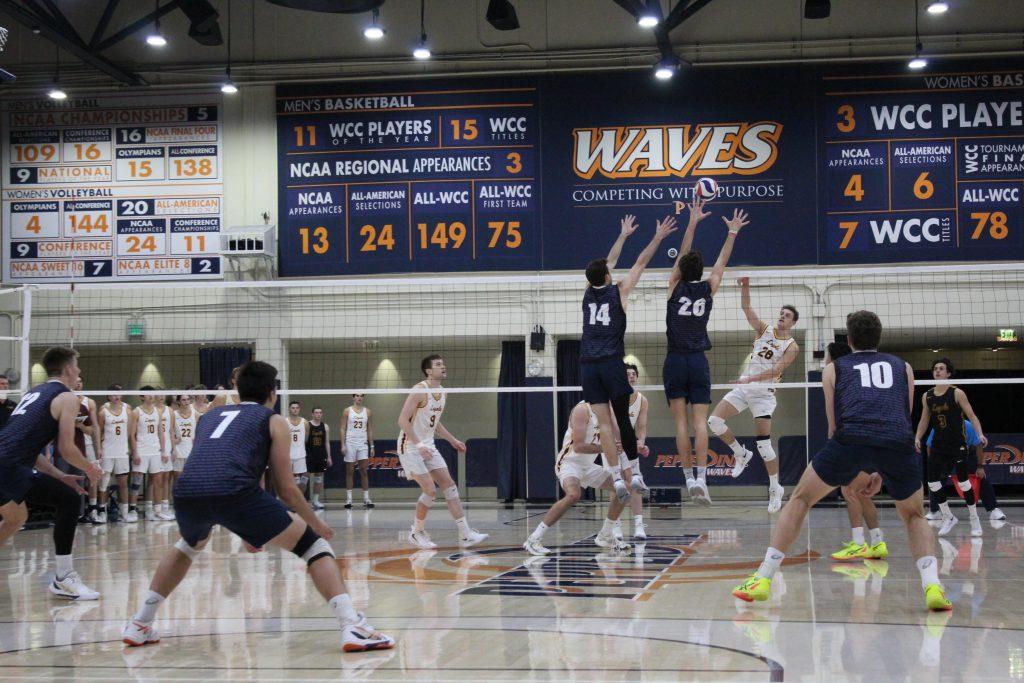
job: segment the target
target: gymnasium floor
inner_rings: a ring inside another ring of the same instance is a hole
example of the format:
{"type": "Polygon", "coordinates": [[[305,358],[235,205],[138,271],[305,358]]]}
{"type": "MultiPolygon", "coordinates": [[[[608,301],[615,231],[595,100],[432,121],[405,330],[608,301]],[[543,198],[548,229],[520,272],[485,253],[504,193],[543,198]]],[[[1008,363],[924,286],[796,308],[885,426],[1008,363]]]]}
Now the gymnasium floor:
{"type": "Polygon", "coordinates": [[[46,591],[52,548],[48,531],[24,531],[0,551],[0,570],[8,578],[0,596],[0,680],[110,680],[655,681],[698,680],[761,681],[1024,680],[1024,528],[1020,509],[1007,509],[1011,522],[997,531],[985,519],[982,541],[970,539],[966,522],[959,524],[939,551],[942,578],[956,607],[952,615],[924,613],[919,579],[892,509],[882,511],[891,557],[887,563],[849,565],[839,574],[828,557],[848,536],[843,509],[815,509],[805,530],[811,553],[788,558],[772,601],[751,608],[732,599],[729,589],[759,564],[771,526],[761,505],[721,503],[712,507],[653,510],[643,554],[609,558],[591,543],[601,515],[596,508],[575,509],[545,539],[560,554],[530,561],[519,545],[544,510],[473,508],[470,524],[492,535],[477,554],[460,554],[446,510],[434,510],[427,526],[442,548],[421,553],[403,543],[411,513],[403,508],[326,512],[356,605],[367,612],[373,625],[399,639],[395,650],[361,655],[340,653],[335,621],[309,581],[300,560],[275,550],[250,556],[225,532],[217,532],[207,551],[157,617],[164,641],[144,648],[124,649],[118,637],[124,618],[135,607],[161,554],[177,539],[174,522],[82,528],[76,546],[76,566],[87,584],[104,593],[99,603],[61,603],[46,591]]]}

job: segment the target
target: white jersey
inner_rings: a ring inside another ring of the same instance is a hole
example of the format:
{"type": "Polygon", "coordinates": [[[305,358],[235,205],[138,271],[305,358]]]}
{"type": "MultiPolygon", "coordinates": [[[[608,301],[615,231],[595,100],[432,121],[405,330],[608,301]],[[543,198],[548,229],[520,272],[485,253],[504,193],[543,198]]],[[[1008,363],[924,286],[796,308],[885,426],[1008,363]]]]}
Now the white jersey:
{"type": "MultiPolygon", "coordinates": [[[[584,442],[593,445],[600,445],[600,436],[598,418],[587,403],[582,402],[576,405],[586,405],[589,416],[584,442]]],[[[573,442],[573,431],[570,423],[563,438],[562,452],[565,453],[571,450],[571,446],[573,442]]],[[[588,454],[591,458],[595,457],[594,454],[588,454]]]]}
{"type": "MultiPolygon", "coordinates": [[[[92,449],[94,447],[90,429],[90,431],[83,433],[84,437],[84,442],[87,449],[92,449]]],[[[80,402],[83,407],[88,411],[89,407],[89,398],[86,396],[82,396],[80,402]]]]}
{"type": "Polygon", "coordinates": [[[198,417],[198,412],[190,407],[190,414],[184,418],[179,412],[174,411],[174,427],[180,442],[175,446],[175,451],[178,458],[187,458],[191,453],[198,417]]]}
{"type": "Polygon", "coordinates": [[[156,407],[148,414],[140,406],[136,409],[137,420],[136,443],[139,457],[155,456],[159,457],[161,453],[159,427],[160,409],[156,407]]]}
{"type": "MultiPolygon", "coordinates": [[[[776,367],[785,352],[794,341],[792,337],[784,339],[780,339],[776,336],[775,329],[769,324],[757,339],[753,343],[753,348],[748,360],[747,366],[742,377],[750,377],[767,372],[775,372],[776,367]]],[[[759,380],[754,384],[772,384],[780,379],[781,371],[766,379],[759,380]]]]}
{"type": "Polygon", "coordinates": [[[290,456],[292,460],[304,459],[306,456],[305,444],[306,436],[306,419],[301,417],[298,425],[292,424],[290,416],[288,420],[290,435],[290,456]]]}
{"type": "Polygon", "coordinates": [[[628,409],[628,415],[632,426],[635,428],[639,417],[643,402],[643,398],[641,392],[633,392],[633,400],[628,409]]]}
{"type": "Polygon", "coordinates": [[[129,411],[126,405],[122,404],[120,414],[116,415],[110,411],[107,404],[101,408],[104,420],[103,432],[101,436],[104,456],[106,458],[129,458],[128,431],[129,411]]]}
{"type": "Polygon", "coordinates": [[[357,413],[355,407],[353,406],[348,409],[347,425],[345,438],[347,443],[355,445],[363,445],[367,443],[368,436],[367,427],[368,410],[364,407],[362,412],[357,413]]]}
{"type": "MultiPolygon", "coordinates": [[[[427,392],[426,401],[419,404],[411,421],[413,434],[410,436],[414,443],[433,445],[436,427],[445,408],[446,400],[446,395],[441,386],[432,390],[425,380],[413,387],[427,392]]],[[[399,442],[404,444],[407,439],[403,431],[399,438],[399,442]]]]}
{"type": "Polygon", "coordinates": [[[163,426],[163,436],[166,450],[171,451],[173,448],[173,443],[172,434],[174,427],[174,411],[168,406],[162,406],[163,426]]]}

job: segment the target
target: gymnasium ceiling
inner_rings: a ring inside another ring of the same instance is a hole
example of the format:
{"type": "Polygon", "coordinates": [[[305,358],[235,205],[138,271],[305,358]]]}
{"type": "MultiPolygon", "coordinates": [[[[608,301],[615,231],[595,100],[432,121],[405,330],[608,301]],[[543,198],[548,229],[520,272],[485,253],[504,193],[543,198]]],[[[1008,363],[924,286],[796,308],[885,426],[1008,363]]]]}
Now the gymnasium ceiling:
{"type": "MultiPolygon", "coordinates": [[[[230,24],[232,75],[239,85],[304,80],[560,70],[649,68],[660,56],[654,32],[639,27],[625,8],[640,0],[512,0],[521,26],[518,30],[498,31],[485,20],[489,0],[426,0],[426,32],[434,57],[422,63],[409,56],[420,35],[420,0],[384,0],[379,23],[388,31],[382,41],[370,42],[361,35],[370,14],[329,14],[285,8],[264,0],[231,0],[210,0],[225,38],[230,24]]],[[[58,58],[53,36],[60,32],[66,49],[60,49],[61,83],[78,91],[144,83],[152,87],[218,84],[223,78],[227,57],[227,45],[203,46],[188,37],[189,21],[178,6],[163,17],[161,27],[170,44],[157,50],[145,44],[148,27],[100,50],[97,46],[154,10],[156,2],[149,0],[0,0],[0,24],[11,30],[7,48],[0,56],[0,66],[17,75],[17,84],[0,87],[0,92],[40,90],[53,80],[58,58]],[[24,13],[52,13],[36,35],[24,13]],[[113,8],[104,32],[92,40],[107,7],[113,8]],[[64,23],[51,17],[55,8],[68,20],[64,23]]],[[[831,16],[826,19],[804,20],[803,0],[660,0],[664,16],[680,5],[686,18],[667,34],[673,51],[695,65],[865,59],[905,60],[914,49],[915,0],[831,0],[831,16]]],[[[1024,50],[1024,0],[951,0],[948,13],[933,17],[924,10],[928,0],[920,0],[919,19],[922,44],[928,56],[1019,56],[1024,50]]],[[[183,0],[160,0],[160,5],[177,4],[183,0]]]]}

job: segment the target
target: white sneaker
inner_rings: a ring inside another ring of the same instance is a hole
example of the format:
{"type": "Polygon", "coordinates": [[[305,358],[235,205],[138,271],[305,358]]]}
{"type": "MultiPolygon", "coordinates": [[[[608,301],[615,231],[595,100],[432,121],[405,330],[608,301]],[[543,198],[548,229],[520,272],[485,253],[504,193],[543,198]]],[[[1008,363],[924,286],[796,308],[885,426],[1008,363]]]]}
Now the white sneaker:
{"type": "Polygon", "coordinates": [[[711,506],[711,501],[707,485],[705,480],[697,479],[696,484],[694,488],[695,494],[692,501],[703,506],[711,506]]]}
{"type": "Polygon", "coordinates": [[[990,525],[993,529],[998,530],[1002,528],[1008,524],[1007,519],[990,519],[990,525]]]}
{"type": "Polygon", "coordinates": [[[941,516],[941,512],[937,511],[933,512],[929,510],[924,516],[926,520],[930,521],[941,521],[942,517],[941,516]]]}
{"type": "Polygon", "coordinates": [[[160,521],[155,511],[151,509],[147,509],[145,512],[145,521],[149,522],[154,521],[160,521]]]}
{"type": "Polygon", "coordinates": [[[152,624],[147,625],[131,620],[125,624],[122,630],[122,642],[127,645],[134,647],[159,642],[160,638],[159,634],[152,624]]]}
{"type": "Polygon", "coordinates": [[[137,508],[136,510],[129,510],[125,516],[123,521],[127,523],[138,523],[139,519],[137,508]]]}
{"type": "Polygon", "coordinates": [[[365,625],[355,623],[344,626],[342,630],[342,651],[347,652],[364,652],[368,651],[390,649],[394,647],[395,640],[365,625]]]}
{"type": "Polygon", "coordinates": [[[632,491],[643,497],[649,496],[650,490],[644,481],[641,475],[637,474],[634,474],[631,480],[631,487],[632,491]]]}
{"type": "Polygon", "coordinates": [[[102,525],[107,524],[107,515],[106,511],[100,511],[96,513],[96,523],[102,525]]]}
{"type": "Polygon", "coordinates": [[[489,534],[479,532],[473,529],[469,529],[468,535],[464,537],[460,537],[459,542],[460,547],[465,548],[471,547],[485,540],[489,537],[489,534]]]}
{"type": "Polygon", "coordinates": [[[734,462],[734,466],[731,472],[731,477],[736,478],[740,476],[750,461],[753,456],[753,452],[744,447],[743,455],[735,456],[734,462]]]}
{"type": "Polygon", "coordinates": [[[595,539],[595,544],[600,547],[614,550],[618,552],[628,552],[631,550],[631,546],[623,540],[616,539],[611,533],[607,533],[602,530],[595,539]]]}
{"type": "Polygon", "coordinates": [[[769,487],[769,495],[768,512],[773,514],[779,511],[782,506],[782,500],[785,492],[784,487],[780,486],[769,487]]]}
{"type": "Polygon", "coordinates": [[[534,556],[544,556],[550,554],[551,550],[541,545],[540,541],[529,537],[524,544],[523,547],[525,551],[534,556]]]}
{"type": "Polygon", "coordinates": [[[157,518],[162,521],[174,521],[176,518],[174,514],[169,512],[162,511],[157,513],[157,518]]]}
{"type": "Polygon", "coordinates": [[[612,535],[614,539],[618,542],[624,541],[624,536],[623,536],[621,520],[615,520],[612,526],[612,535]]]}
{"type": "Polygon", "coordinates": [[[431,539],[429,535],[425,530],[419,532],[413,526],[410,530],[410,541],[415,545],[421,548],[428,549],[436,548],[437,546],[431,539]]]}
{"type": "Polygon", "coordinates": [[[628,502],[630,494],[629,489],[621,479],[616,479],[613,483],[614,491],[616,496],[620,502],[624,503],[628,502]]]}
{"type": "Polygon", "coordinates": [[[951,515],[950,516],[942,520],[942,524],[938,533],[939,536],[943,536],[947,535],[958,522],[958,520],[955,516],[951,515]]]}
{"type": "Polygon", "coordinates": [[[979,517],[975,516],[970,518],[970,533],[972,537],[980,537],[983,535],[983,531],[979,517]]]}
{"type": "Polygon", "coordinates": [[[1006,515],[998,508],[994,508],[989,514],[990,521],[1001,520],[1006,520],[1006,515]]]}
{"type": "Polygon", "coordinates": [[[84,584],[77,572],[73,571],[66,575],[63,579],[59,579],[55,576],[49,586],[50,592],[56,596],[76,600],[86,601],[99,599],[100,595],[97,591],[91,589],[84,584]]]}
{"type": "Polygon", "coordinates": [[[643,541],[647,540],[647,536],[645,527],[643,522],[638,522],[634,524],[633,535],[634,540],[643,541]]]}

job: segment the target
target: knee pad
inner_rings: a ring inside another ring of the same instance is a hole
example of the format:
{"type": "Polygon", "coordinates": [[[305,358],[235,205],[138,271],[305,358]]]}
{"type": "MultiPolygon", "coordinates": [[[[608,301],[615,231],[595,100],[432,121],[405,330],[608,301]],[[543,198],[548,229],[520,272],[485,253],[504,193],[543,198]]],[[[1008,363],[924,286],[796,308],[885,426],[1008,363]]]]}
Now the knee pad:
{"type": "Polygon", "coordinates": [[[434,496],[426,493],[421,493],[418,499],[418,502],[428,508],[432,506],[434,502],[434,496]]]}
{"type": "Polygon", "coordinates": [[[459,496],[458,489],[456,485],[454,485],[443,490],[444,497],[447,501],[458,500],[459,496]]]}
{"type": "Polygon", "coordinates": [[[766,437],[763,439],[757,439],[757,449],[764,462],[769,462],[776,459],[777,456],[773,448],[770,437],[766,437]]]}
{"type": "Polygon", "coordinates": [[[335,557],[334,553],[329,543],[318,535],[317,533],[307,526],[292,552],[304,560],[309,565],[324,556],[335,557]]]}
{"type": "Polygon", "coordinates": [[[144,473],[138,472],[132,472],[129,484],[130,492],[136,494],[141,491],[144,477],[144,473]]]}
{"type": "Polygon", "coordinates": [[[962,481],[958,481],[958,485],[961,491],[966,492],[972,490],[972,485],[968,478],[962,481]]]}
{"type": "Polygon", "coordinates": [[[98,487],[98,491],[106,492],[110,485],[110,480],[111,476],[109,472],[104,472],[101,478],[100,483],[98,487]]]}
{"type": "Polygon", "coordinates": [[[201,548],[195,548],[191,546],[181,537],[174,545],[174,548],[192,560],[201,552],[201,548]]]}
{"type": "Polygon", "coordinates": [[[720,436],[728,430],[725,420],[717,416],[712,415],[712,416],[708,418],[708,426],[711,433],[716,436],[720,436]]]}
{"type": "Polygon", "coordinates": [[[296,485],[301,489],[305,489],[309,481],[309,477],[305,475],[300,475],[295,477],[296,485]]]}
{"type": "Polygon", "coordinates": [[[930,491],[937,492],[941,491],[943,486],[941,482],[935,481],[928,481],[928,487],[930,491]]]}

